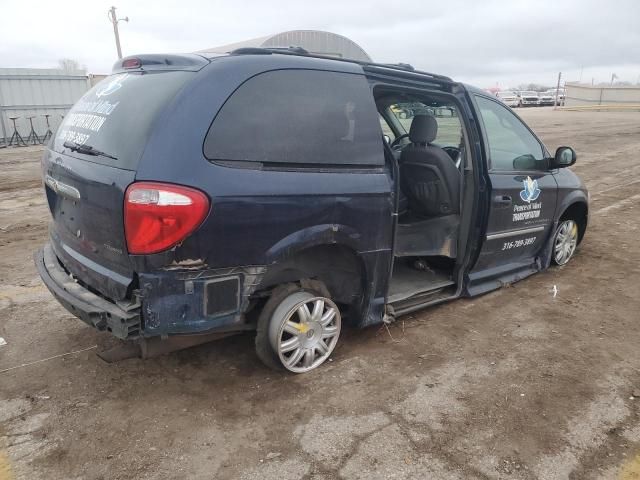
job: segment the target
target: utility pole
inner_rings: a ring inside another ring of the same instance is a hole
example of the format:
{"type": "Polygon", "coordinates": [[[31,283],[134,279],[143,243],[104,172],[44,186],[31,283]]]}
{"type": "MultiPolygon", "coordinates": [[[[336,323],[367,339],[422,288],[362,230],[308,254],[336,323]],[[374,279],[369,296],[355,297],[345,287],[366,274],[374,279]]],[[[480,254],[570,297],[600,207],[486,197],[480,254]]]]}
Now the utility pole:
{"type": "Polygon", "coordinates": [[[112,6],[108,11],[108,16],[109,20],[113,25],[113,26],[118,58],[120,59],[122,58],[122,54],[119,35],[118,26],[119,21],[124,21],[128,22],[130,18],[126,17],[122,18],[117,18],[116,13],[116,7],[112,6]]]}
{"type": "Polygon", "coordinates": [[[557,108],[558,104],[559,90],[561,81],[561,77],[562,73],[560,72],[559,72],[558,76],[556,92],[554,103],[554,109],[557,108]]]}

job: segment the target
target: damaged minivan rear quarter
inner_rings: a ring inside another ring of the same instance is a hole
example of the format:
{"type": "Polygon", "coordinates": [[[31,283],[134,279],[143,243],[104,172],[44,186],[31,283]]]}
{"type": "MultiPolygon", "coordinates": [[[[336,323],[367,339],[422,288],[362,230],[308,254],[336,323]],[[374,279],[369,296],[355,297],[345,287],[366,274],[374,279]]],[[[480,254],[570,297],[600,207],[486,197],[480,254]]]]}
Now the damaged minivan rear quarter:
{"type": "Polygon", "coordinates": [[[51,218],[48,243],[36,254],[36,264],[43,281],[62,305],[84,322],[139,347],[144,357],[244,331],[255,331],[257,356],[267,365],[297,373],[313,370],[330,358],[345,325],[360,327],[392,321],[399,315],[457,297],[484,292],[570,258],[587,230],[588,194],[577,177],[565,168],[575,163],[575,152],[564,146],[552,157],[525,124],[498,102],[444,76],[417,71],[407,65],[383,65],[313,56],[300,49],[250,49],[209,57],[197,55],[139,55],[116,62],[112,74],[90,90],[72,107],[43,155],[42,176],[51,218]],[[529,212],[521,223],[514,212],[529,212]]]}

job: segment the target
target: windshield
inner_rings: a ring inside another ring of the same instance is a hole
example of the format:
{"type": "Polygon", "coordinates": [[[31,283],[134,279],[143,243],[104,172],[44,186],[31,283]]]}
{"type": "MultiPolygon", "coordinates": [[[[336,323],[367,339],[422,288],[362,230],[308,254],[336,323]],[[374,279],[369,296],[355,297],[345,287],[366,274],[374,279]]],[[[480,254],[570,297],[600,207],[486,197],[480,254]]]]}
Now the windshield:
{"type": "Polygon", "coordinates": [[[538,94],[537,92],[529,91],[523,91],[522,90],[521,95],[526,96],[538,96],[538,94]]]}
{"type": "Polygon", "coordinates": [[[515,96],[515,93],[511,91],[501,91],[503,92],[498,92],[498,96],[502,97],[506,97],[515,96]]]}
{"type": "Polygon", "coordinates": [[[85,94],[66,115],[58,130],[52,146],[53,150],[93,162],[131,170],[135,169],[151,130],[153,121],[161,110],[194,73],[180,71],[166,72],[120,73],[108,77],[99,83],[85,94]]]}

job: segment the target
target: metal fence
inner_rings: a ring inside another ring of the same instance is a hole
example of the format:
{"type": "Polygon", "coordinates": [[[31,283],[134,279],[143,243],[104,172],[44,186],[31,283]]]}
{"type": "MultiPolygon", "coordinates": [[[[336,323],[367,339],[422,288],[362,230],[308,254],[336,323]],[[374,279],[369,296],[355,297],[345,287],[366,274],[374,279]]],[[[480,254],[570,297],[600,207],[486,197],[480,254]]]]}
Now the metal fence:
{"type": "Polygon", "coordinates": [[[53,69],[0,68],[0,146],[9,144],[16,131],[25,142],[29,139],[29,145],[35,140],[31,127],[33,123],[33,130],[41,141],[49,128],[54,133],[61,122],[63,117],[71,107],[91,86],[90,80],[85,71],[68,71],[53,69]],[[50,123],[47,127],[47,118],[50,123]]]}
{"type": "Polygon", "coordinates": [[[594,108],[598,106],[622,109],[631,109],[640,107],[640,87],[630,86],[625,87],[617,86],[593,86],[575,83],[566,83],[565,88],[565,107],[590,107],[594,108]]]}

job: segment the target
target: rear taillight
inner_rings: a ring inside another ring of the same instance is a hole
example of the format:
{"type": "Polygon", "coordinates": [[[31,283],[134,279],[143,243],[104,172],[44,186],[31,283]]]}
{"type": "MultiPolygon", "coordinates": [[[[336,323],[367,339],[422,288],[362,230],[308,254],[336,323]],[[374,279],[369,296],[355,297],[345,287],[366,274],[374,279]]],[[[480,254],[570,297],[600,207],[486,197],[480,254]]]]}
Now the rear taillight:
{"type": "Polygon", "coordinates": [[[138,182],[130,185],[125,193],[124,216],[124,223],[127,247],[129,254],[150,254],[166,250],[181,242],[200,225],[208,213],[210,204],[207,195],[195,189],[176,185],[151,182],[138,182]]]}
{"type": "Polygon", "coordinates": [[[141,63],[140,59],[136,58],[130,58],[125,60],[122,63],[122,67],[125,69],[133,69],[141,67],[141,63]]]}

